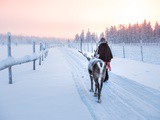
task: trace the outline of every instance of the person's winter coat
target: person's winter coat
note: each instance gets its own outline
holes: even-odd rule
[[[107,63],[110,62],[113,57],[112,53],[111,52],[110,48],[106,42],[105,43],[101,43],[98,48],[99,59],[100,59]]]

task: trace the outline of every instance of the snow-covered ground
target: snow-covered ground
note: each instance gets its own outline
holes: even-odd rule
[[[143,61],[147,63],[159,64],[160,66],[160,46],[158,45],[153,45],[147,44],[149,45],[143,45],[142,49],[143,57]],[[141,59],[142,56],[141,55],[141,49],[140,44],[136,45],[132,44],[126,44],[124,45],[125,57],[128,59],[134,60],[141,61],[142,57]],[[111,47],[112,51],[114,56],[121,58],[123,58],[123,44],[112,44]]]
[[[18,66],[13,66],[13,79],[14,83],[10,85],[8,83],[8,71],[7,69],[0,72],[0,119],[5,120],[42,120],[46,119],[53,120],[80,120],[82,119],[87,120],[91,119],[98,120],[160,120],[160,77],[158,77],[160,69],[160,65],[156,65],[150,64],[119,58],[114,58],[111,64],[112,66],[112,70],[109,74],[110,78],[108,83],[104,83],[102,94],[102,104],[97,103],[97,98],[94,97],[92,93],[89,92],[90,86],[90,81],[87,69],[88,63],[87,59],[81,54],[75,50],[66,48],[59,48],[50,49],[47,59],[43,62],[41,67],[37,66],[37,70],[35,71],[32,70],[32,63],[28,63]]]
[[[0,72],[0,110],[0,119],[3,120],[80,120],[85,119],[83,120],[88,120],[92,119],[92,118],[86,106],[82,102],[78,93],[72,77],[72,73],[70,71],[70,67],[64,59],[64,57],[60,50],[56,49],[51,49],[48,58],[44,61],[42,66],[37,68],[36,72],[32,70],[32,63],[28,63],[23,65],[13,67],[13,79],[14,81],[12,85],[8,85],[8,75],[6,70]]]
[[[155,64],[159,64],[160,66],[160,45],[158,42],[157,44],[147,43],[142,45],[142,55],[141,54],[141,47],[140,43],[134,44],[135,43],[127,44],[113,44],[109,43],[110,49],[111,47],[112,52],[115,57],[123,58],[125,53],[125,58],[132,60],[142,61],[142,57],[143,55],[143,62]],[[82,46],[82,50],[85,52],[91,52],[97,48],[95,43],[91,44],[92,43],[87,44],[89,43],[83,43]],[[70,47],[73,47],[79,50],[80,50],[80,43],[75,43]],[[124,47],[124,53],[123,50],[123,45]]]
[[[160,65],[151,64],[138,61],[131,60],[120,58],[114,58],[112,62],[111,63],[112,69],[112,73],[128,78],[139,83],[152,88],[155,89],[159,90],[160,92],[160,74],[159,76],[160,70]]]

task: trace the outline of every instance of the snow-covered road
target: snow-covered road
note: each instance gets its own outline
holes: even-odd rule
[[[0,119],[5,120],[54,120],[88,120],[92,119],[97,120],[160,120],[160,91],[145,86],[141,84],[131,80],[114,74],[110,72],[109,74],[110,76],[108,83],[104,83],[102,94],[102,104],[97,103],[97,98],[94,97],[92,93],[89,92],[90,86],[90,81],[87,69],[88,63],[87,59],[82,56],[81,54],[74,50],[66,48],[54,48],[49,51],[49,56],[43,65],[35,71],[31,71],[31,63],[29,64],[18,66],[14,68],[16,72],[14,78],[15,81],[13,85],[7,85],[7,71],[1,71],[0,74],[1,78],[0,79]],[[18,72],[24,69],[25,72]]]
[[[8,82],[8,77],[7,70],[1,71],[0,72],[0,120],[93,120],[86,106],[82,102],[78,93],[71,74],[69,65],[66,61],[62,52],[58,48],[54,48],[49,50],[49,55],[45,61],[43,62],[41,67],[37,66],[37,70],[35,71],[32,70],[32,63],[29,63],[18,66],[13,67],[13,84],[9,85]],[[37,63],[38,65],[38,60]]]
[[[156,90],[147,87],[133,81],[126,78],[121,77],[114,74],[110,73],[110,79],[108,83],[104,83],[103,89],[102,92],[102,103],[100,104],[96,104],[96,102],[97,98],[94,98],[92,93],[89,92],[90,86],[90,80],[87,71],[87,61],[83,56],[76,52],[72,50],[69,52],[65,50],[62,50],[72,69],[72,71],[77,88],[80,95],[84,103],[88,108],[93,118],[97,120],[138,120],[136,119],[144,120],[148,119],[149,120],[156,120],[160,119],[160,92]]]

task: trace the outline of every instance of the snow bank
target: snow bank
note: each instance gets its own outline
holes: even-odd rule
[[[144,85],[155,89],[160,90],[160,78],[159,74],[160,70],[160,65],[151,64],[138,61],[131,60],[120,58],[115,58],[115,56],[111,63],[112,69],[112,71],[111,72],[118,75],[123,76],[125,77],[133,80]]]

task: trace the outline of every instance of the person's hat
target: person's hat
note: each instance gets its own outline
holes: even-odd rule
[[[99,40],[102,42],[106,42],[105,38],[103,37]]]
[[[107,42],[105,38],[103,37],[102,37],[99,42],[99,44],[104,43],[106,43]]]

